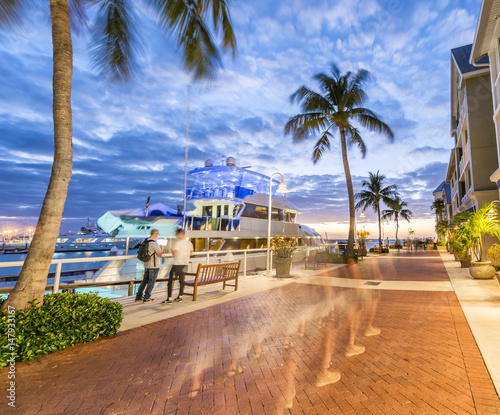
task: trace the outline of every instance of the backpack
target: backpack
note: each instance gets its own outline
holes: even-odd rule
[[[137,257],[140,261],[144,262],[148,262],[151,258],[152,256],[153,255],[149,253],[149,242],[151,242],[152,241],[148,239],[150,238],[146,238],[143,242],[140,243],[138,252]]]

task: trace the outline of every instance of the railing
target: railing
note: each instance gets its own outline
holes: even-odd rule
[[[56,265],[54,283],[46,286],[46,290],[50,290],[54,293],[66,289],[128,285],[128,295],[133,295],[134,285],[140,283],[142,279],[143,266],[136,255],[126,255],[122,256],[57,259],[50,263]],[[241,268],[244,278],[248,277],[246,272],[257,269],[265,269],[266,248],[256,249],[194,252],[194,257],[190,262],[190,267],[194,269],[200,262],[209,265],[211,261],[228,262],[241,259],[242,263]],[[86,263],[89,262],[107,262],[100,270],[100,274],[92,277],[99,278],[115,278],[115,280],[106,280],[61,284],[62,269],[64,264]],[[329,245],[320,245],[318,246],[304,246],[298,247],[294,254],[294,262],[300,262],[312,251],[328,249]],[[160,266],[160,272],[157,282],[164,282],[168,280],[165,276],[170,268],[172,253],[162,255],[163,262]],[[19,267],[23,265],[24,261],[17,261],[13,262],[0,262],[0,268]],[[0,287],[0,294],[10,293],[14,287]],[[260,259],[263,266],[259,268],[248,264],[252,258],[254,265]],[[135,278],[117,279],[117,277],[130,275],[135,273]],[[116,265],[116,272],[114,275],[111,265]],[[122,273],[124,267],[126,272]]]

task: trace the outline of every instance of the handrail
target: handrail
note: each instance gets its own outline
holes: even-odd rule
[[[97,282],[85,283],[60,284],[60,280],[63,264],[71,263],[100,262],[108,262],[122,260],[137,259],[137,255],[123,255],[121,256],[91,257],[85,258],[76,258],[54,259],[50,263],[56,265],[54,284],[46,286],[46,290],[52,290],[55,294],[61,289],[67,289],[91,287],[113,286],[122,285],[129,285],[129,295],[133,295],[133,286],[140,283],[142,279]],[[206,264],[208,265],[211,257],[224,256],[230,253],[243,254],[243,258],[242,263],[243,267],[243,276],[246,277],[247,254],[257,253],[261,252],[266,253],[268,248],[252,248],[254,249],[214,251],[204,251],[194,252],[193,255],[199,257],[206,256]],[[24,261],[15,261],[11,262],[0,262],[0,268],[16,267],[24,265]],[[326,244],[315,246],[301,246],[297,247],[298,251],[309,249],[320,249],[332,244]],[[14,287],[0,287],[0,294],[10,293]],[[164,253],[161,258],[172,258],[172,253]],[[168,278],[156,278],[158,282],[168,281]]]

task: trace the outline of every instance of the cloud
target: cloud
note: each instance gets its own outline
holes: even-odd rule
[[[366,68],[373,74],[375,81],[367,85],[368,98],[366,102],[395,132],[394,144],[375,132],[361,131],[368,148],[367,157],[363,160],[357,148],[348,149],[355,190],[370,171],[380,171],[397,184],[420,219],[428,216],[433,190],[443,178],[453,141],[449,135],[449,69],[451,48],[472,42],[479,9],[477,4],[462,0],[455,2],[422,0],[418,2],[361,0],[342,2],[294,0],[255,0],[251,2],[232,2],[231,11],[239,48],[237,58],[223,57],[224,66],[214,84],[192,84],[190,96],[189,153],[188,169],[199,167],[209,158],[219,163],[223,157],[234,156],[239,166],[249,166],[264,174],[283,173],[291,185],[290,200],[303,209],[303,221],[342,223],[348,219],[345,180],[338,135],[334,135],[331,149],[316,165],[310,160],[316,136],[298,144],[282,132],[287,120],[301,111],[289,101],[290,95],[303,84],[317,90],[314,73],[328,71],[330,62],[336,62],[343,72]],[[142,28],[146,41],[145,53],[138,61],[138,75],[127,85],[111,85],[94,71],[88,53],[86,36],[74,37],[73,115],[74,173],[71,181],[64,215],[68,218],[97,218],[108,210],[141,206],[149,190],[153,199],[175,206],[182,201],[185,140],[189,77],[182,71],[174,39],[166,39],[147,19]],[[0,151],[1,217],[33,218],[38,214],[48,182],[53,154],[51,34],[46,10],[33,15],[31,27],[15,32],[3,32],[0,48]]]

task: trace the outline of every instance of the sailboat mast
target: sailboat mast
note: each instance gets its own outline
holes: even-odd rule
[[[183,228],[186,229],[186,224],[185,226],[186,218],[186,205],[187,183],[187,167],[188,157],[189,135],[190,113],[190,103],[191,89],[191,85],[188,85],[187,92],[187,107],[186,126],[185,149],[185,155],[184,178],[184,195],[183,202],[184,200],[183,209]]]

